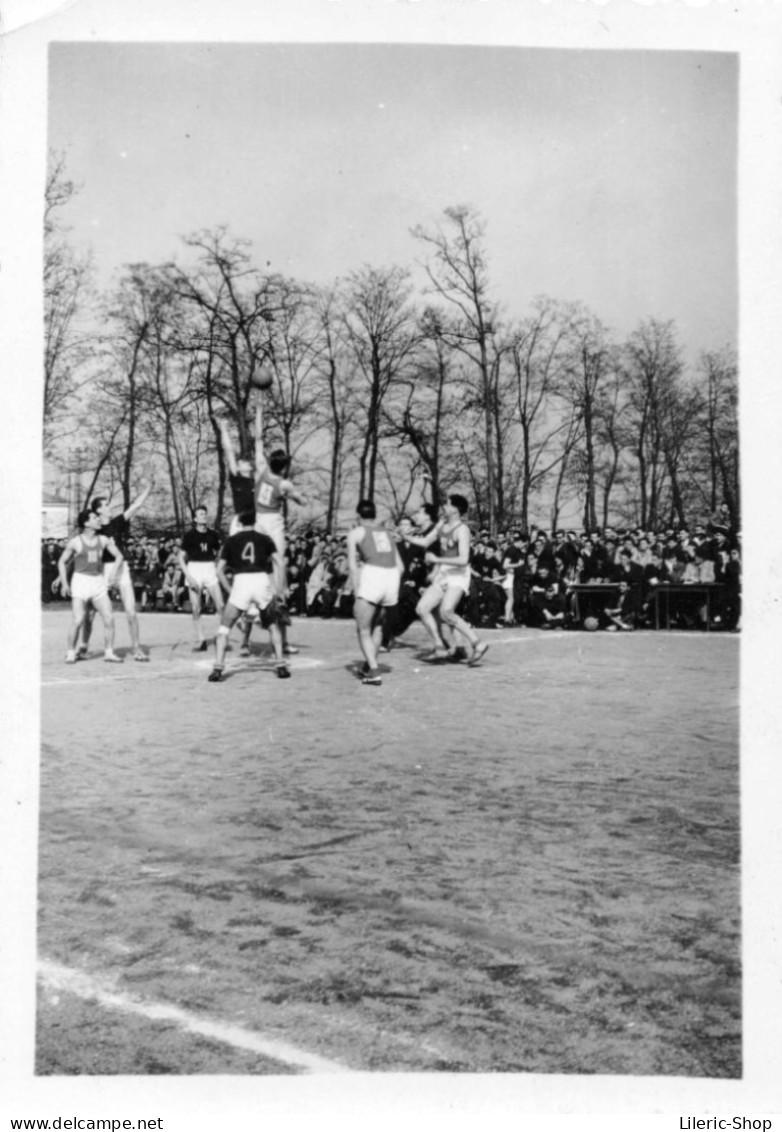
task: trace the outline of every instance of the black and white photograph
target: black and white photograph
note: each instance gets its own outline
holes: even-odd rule
[[[7,365],[2,494],[10,589],[24,598],[7,616],[6,868],[8,1020],[2,1038],[12,1118],[108,1116],[172,1132],[163,1111],[236,1126],[297,1104],[336,1120],[341,1105],[424,1111],[675,1114],[676,1119],[778,1113],[779,897],[777,728],[778,476],[778,330],[780,105],[779,18],[761,6],[391,3],[228,4],[223,15],[175,2],[133,14],[112,2],[59,5],[5,32],[3,298]],[[243,1098],[231,1118],[228,1086]]]

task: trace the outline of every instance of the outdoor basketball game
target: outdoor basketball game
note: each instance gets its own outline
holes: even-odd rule
[[[50,53],[45,204],[41,736],[35,1073],[40,1077],[257,1076],[383,1073],[556,1075],[738,1081],[753,1061],[743,1025],[739,789],[739,658],[744,554],[738,416],[736,210],[739,58],[717,52],[595,52],[594,68],[577,51],[404,44],[114,44],[90,52],[77,40]],[[655,224],[627,220],[638,202],[654,202]]]
[[[116,648],[125,663],[104,665],[99,646],[73,667],[62,663],[67,610],[43,615],[41,808],[40,813],[38,1074],[272,1074],[367,1071],[465,1071],[737,1077],[741,1075],[741,987],[739,963],[738,637],[681,632],[620,635],[497,630],[479,668],[425,663],[426,635],[417,623],[380,659],[383,687],[365,687],[352,623],[295,618],[289,630],[291,680],[277,681],[267,634],[255,633],[250,657],[239,657],[239,633],[233,631],[222,683],[208,683],[212,656],[193,653],[187,617],[141,615],[141,631],[151,662],[135,666],[120,622]]]

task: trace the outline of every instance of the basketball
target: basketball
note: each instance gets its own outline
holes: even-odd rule
[[[598,629],[599,625],[597,618],[591,616],[584,618],[583,626],[585,630],[590,631],[595,631]]]
[[[267,371],[259,371],[253,375],[251,380],[254,387],[260,390],[264,390],[270,388],[273,382],[273,376],[271,372]]]

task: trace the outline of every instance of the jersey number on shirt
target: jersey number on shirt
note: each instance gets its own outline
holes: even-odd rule
[[[264,506],[269,506],[272,504],[273,492],[273,486],[268,483],[261,483],[258,494],[258,504]]]
[[[392,549],[390,539],[388,533],[383,531],[374,531],[374,537],[375,545],[378,552],[387,552]]]
[[[247,542],[241,553],[242,560],[254,566],[256,561],[255,556],[255,548],[253,542]]]

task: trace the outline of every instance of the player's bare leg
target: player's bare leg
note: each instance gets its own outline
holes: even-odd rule
[[[430,585],[421,596],[416,607],[416,613],[427,631],[433,643],[435,651],[434,655],[435,659],[446,659],[449,654],[448,647],[444,641],[435,615],[435,611],[444,599],[442,588],[437,585]]]
[[[113,663],[121,663],[123,659],[114,653],[115,622],[112,604],[108,594],[102,597],[94,599],[94,604],[103,621],[104,631],[104,660]]]
[[[73,597],[72,602],[72,619],[67,633],[66,644],[66,663],[75,663],[82,649],[77,650],[77,642],[80,630],[84,627],[86,615],[86,604],[82,599]]]
[[[276,665],[275,670],[278,678],[289,678],[291,674],[289,667],[285,658],[284,645],[284,639],[280,624],[275,620],[269,624],[269,632],[273,648],[276,661]]]
[[[121,577],[118,587],[121,601],[126,615],[131,641],[131,648],[134,660],[141,662],[146,662],[150,659],[147,654],[142,651],[140,644],[140,633],[138,616],[136,610],[135,594],[130,576],[127,572]]]
[[[360,649],[365,659],[365,665],[363,682],[367,683],[380,684],[381,680],[378,667],[377,655],[382,639],[382,625],[380,621],[378,607],[362,598],[355,598],[353,613],[356,623],[357,635]]]
[[[462,591],[454,586],[450,586],[446,590],[440,609],[440,615],[444,623],[454,631],[460,634],[468,643],[470,647],[469,665],[475,665],[488,650],[488,644],[481,641],[478,635],[467,622],[456,613],[456,607],[462,597]]]
[[[214,667],[208,678],[210,682],[219,682],[222,678],[225,654],[227,649],[229,633],[243,611],[238,609],[229,602],[225,606],[222,613],[221,622],[215,637],[215,647],[216,653]]]
[[[195,644],[192,651],[204,652],[207,651],[207,644],[205,636],[201,617],[202,613],[201,589],[189,587],[189,598],[191,606],[191,611],[196,640]]]

